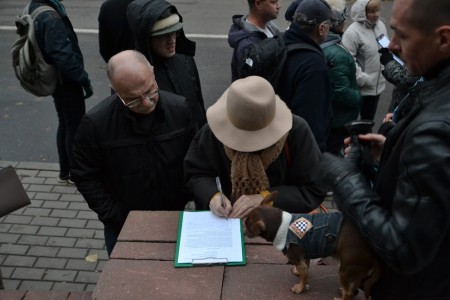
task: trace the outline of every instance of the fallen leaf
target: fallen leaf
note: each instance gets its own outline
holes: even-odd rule
[[[93,254],[86,256],[85,259],[87,262],[96,262],[98,258],[98,255],[96,254]]]

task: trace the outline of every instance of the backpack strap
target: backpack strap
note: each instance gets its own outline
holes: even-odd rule
[[[29,9],[30,3],[28,3],[24,8],[22,15],[29,14]]]
[[[30,14],[30,15],[33,20],[35,20],[39,14],[40,14],[46,11],[55,11],[56,13],[56,10],[50,6],[46,5],[42,5],[38,7]],[[27,8],[29,5],[26,6],[26,7]]]
[[[326,61],[326,59],[323,52],[317,48],[312,45],[302,42],[295,43],[287,45],[285,43],[284,34],[282,34],[278,36],[273,37],[279,39],[279,42],[281,46],[286,48],[286,51],[283,52],[282,57],[279,64],[277,68],[274,72],[273,82],[274,88],[277,93],[278,89],[279,81],[285,63],[287,59],[288,53],[298,50],[305,50],[314,52],[318,54]]]
[[[300,42],[299,43],[295,43],[287,45],[287,51],[288,53],[296,50],[306,50],[315,52],[325,59],[324,53],[320,50],[312,45],[306,43]]]

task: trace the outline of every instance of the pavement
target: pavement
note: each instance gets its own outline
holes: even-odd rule
[[[87,204],[74,185],[62,184],[57,182],[56,178],[59,172],[59,165],[54,163],[18,162],[0,161],[0,169],[10,165],[15,168],[31,201],[31,205],[20,209],[0,219],[0,268],[2,272],[5,290],[84,291],[93,291],[104,265],[108,258],[104,243],[103,226],[94,212],[89,209]]]
[[[2,272],[5,290],[31,291],[57,291],[88,292],[93,291],[104,265],[108,258],[104,243],[103,226],[94,212],[89,209],[87,204],[74,185],[57,182],[56,178],[59,172],[59,165],[55,163],[0,161],[0,169],[12,165],[15,169],[31,201],[30,205],[20,209],[0,219],[0,268]],[[323,203],[329,208],[334,207],[329,199]],[[191,205],[186,209],[192,209]]]

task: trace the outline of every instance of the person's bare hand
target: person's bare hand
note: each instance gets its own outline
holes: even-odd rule
[[[237,200],[234,204],[230,215],[228,215],[232,218],[241,218],[246,217],[249,212],[254,208],[255,208],[260,205],[263,199],[262,195],[260,194],[255,194],[253,195],[243,195],[239,198]]]
[[[387,113],[383,120],[383,123],[390,122],[394,121],[393,120],[393,113]]]
[[[224,195],[223,195],[225,207],[222,206],[222,204],[221,195],[218,193],[210,200],[209,207],[212,212],[216,215],[220,217],[227,217],[229,216],[232,209],[231,203],[229,199]]]
[[[371,154],[374,159],[378,161],[380,160],[381,155],[386,138],[386,137],[380,134],[368,133],[370,134],[363,134],[359,135],[359,139],[362,141],[370,141],[371,145]],[[351,147],[350,143],[350,139],[349,137],[344,140],[344,144],[349,145],[349,147],[345,148],[344,152],[345,156],[350,152],[350,146]]]

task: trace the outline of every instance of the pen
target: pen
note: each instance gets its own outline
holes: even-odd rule
[[[216,177],[216,184],[221,197],[221,205],[225,210],[226,208],[225,203],[223,195],[223,193],[221,185],[220,178],[218,177]],[[228,219],[227,215],[226,217],[225,215],[226,219]]]

